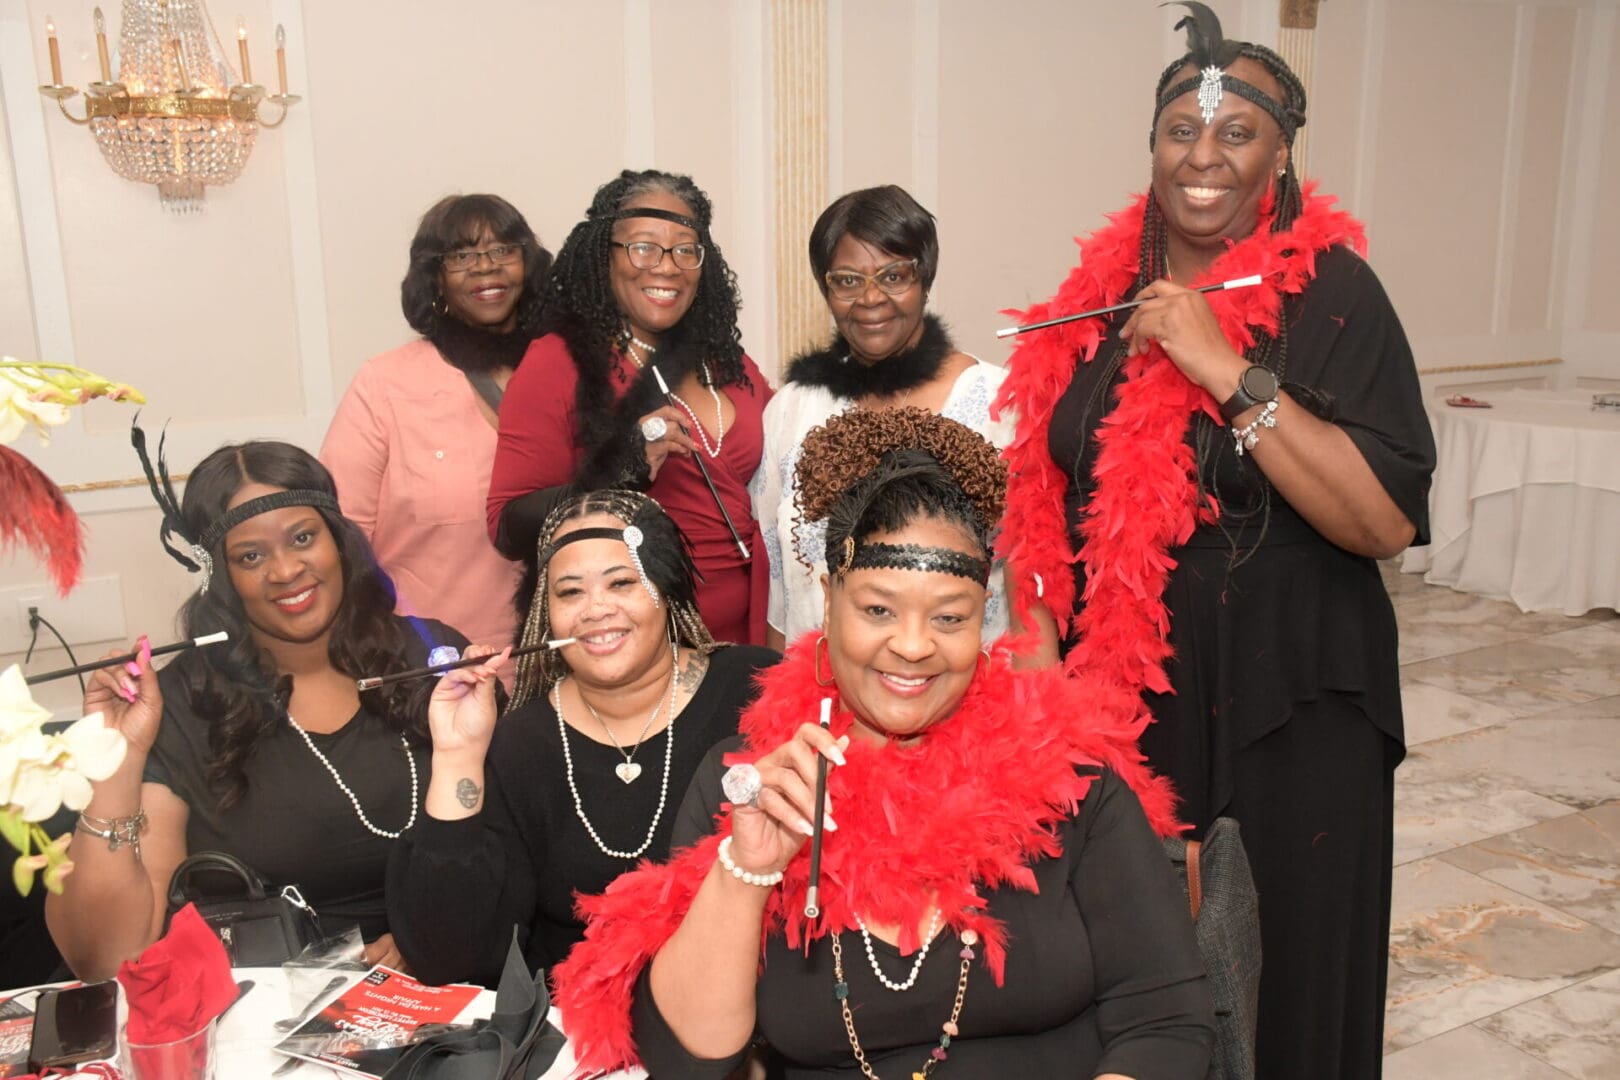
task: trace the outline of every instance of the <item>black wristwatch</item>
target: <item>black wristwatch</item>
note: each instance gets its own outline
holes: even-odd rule
[[[1230,398],[1221,404],[1220,411],[1224,419],[1230,422],[1245,411],[1255,406],[1264,405],[1277,399],[1279,384],[1275,373],[1263,365],[1251,364],[1242,374],[1236,390]]]

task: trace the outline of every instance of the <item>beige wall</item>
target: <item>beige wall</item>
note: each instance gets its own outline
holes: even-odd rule
[[[334,401],[363,359],[406,338],[397,292],[409,236],[422,209],[446,192],[492,190],[512,198],[554,248],[603,182],[625,165],[690,171],[716,201],[716,236],[741,281],[745,345],[769,372],[785,349],[775,341],[771,99],[770,39],[764,0],[495,0],[449,8],[439,0],[371,4],[241,0],[214,13],[227,26],[238,10],[247,18],[261,79],[274,72],[267,46],[276,20],[288,23],[294,88],[307,98],[282,129],[265,132],[241,181],[210,193],[206,213],[181,219],[161,211],[154,192],[111,176],[84,130],[68,125],[32,87],[44,79],[43,0],[0,0],[0,351],[77,361],[139,384],[150,396],[149,423],[170,419],[172,456],[182,468],[225,439],[267,434],[316,447]],[[1589,375],[1620,377],[1620,204],[1604,195],[1620,182],[1620,80],[1607,74],[1620,49],[1614,0],[1330,0],[1322,5],[1311,112],[1312,172],[1368,222],[1373,262],[1396,300],[1424,366],[1561,356]],[[828,0],[828,191],[896,181],[939,215],[944,258],[933,301],[969,350],[1000,361],[999,310],[1047,297],[1075,258],[1072,240],[1145,185],[1152,82],[1177,49],[1170,13],[1145,0]],[[134,488],[77,497],[90,532],[88,573],[119,576],[129,631],[165,632],[189,582],[155,545],[156,516]],[[97,404],[44,451],[22,443],[64,483],[134,477],[122,408]],[[86,80],[95,59],[87,14],[57,10],[69,80]],[[1222,0],[1229,30],[1273,42],[1276,0]],[[0,560],[0,588],[42,579],[29,559]]]

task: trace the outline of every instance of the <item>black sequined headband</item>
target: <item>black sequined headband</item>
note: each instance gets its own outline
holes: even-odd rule
[[[1158,102],[1153,119],[1153,131],[1156,132],[1158,120],[1163,111],[1173,100],[1193,90],[1198,90],[1201,113],[1206,124],[1211,121],[1219,105],[1222,91],[1228,90],[1256,104],[1271,116],[1278,125],[1286,142],[1292,146],[1295,131],[1306,122],[1304,116],[1288,109],[1262,90],[1247,81],[1226,73],[1218,67],[1211,65],[1202,69],[1198,76],[1188,78],[1168,88]]]
[[[846,537],[843,547],[843,556],[836,570],[840,576],[857,569],[883,568],[945,573],[966,578],[987,588],[991,570],[989,562],[954,549],[913,544],[896,544],[880,543],[858,544],[853,537]]]
[[[231,529],[251,518],[271,511],[294,506],[310,507],[342,515],[338,500],[329,493],[312,489],[287,489],[251,499],[229,510],[206,528],[197,542],[204,550],[211,551]]]

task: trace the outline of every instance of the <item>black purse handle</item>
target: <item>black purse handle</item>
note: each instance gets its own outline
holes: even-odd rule
[[[171,910],[178,909],[193,898],[188,890],[193,876],[198,873],[223,873],[235,876],[242,882],[248,900],[262,900],[266,898],[267,888],[263,878],[255,871],[233,856],[223,852],[209,851],[190,855],[178,865],[171,879],[168,892],[168,903]]]

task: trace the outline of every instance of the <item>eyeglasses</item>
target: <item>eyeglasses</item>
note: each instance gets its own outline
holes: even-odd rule
[[[697,269],[702,265],[705,255],[704,244],[694,242],[678,244],[672,247],[665,247],[657,243],[644,241],[634,242],[624,242],[612,241],[614,245],[624,249],[632,266],[642,269],[653,269],[660,265],[665,255],[669,255],[677,268],[687,270]]]
[[[866,295],[870,284],[874,284],[884,293],[890,296],[904,294],[918,282],[917,259],[907,259],[888,264],[870,276],[851,270],[833,270],[825,274],[824,279],[831,294],[841,300],[857,300]]]
[[[500,244],[484,250],[461,250],[444,253],[440,256],[441,264],[445,269],[454,272],[463,272],[468,271],[479,265],[481,259],[487,256],[492,265],[504,265],[512,263],[522,258],[524,246],[521,242],[510,244]]]

